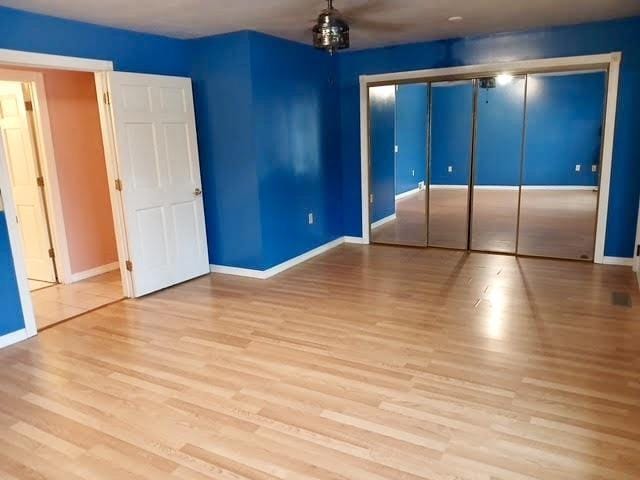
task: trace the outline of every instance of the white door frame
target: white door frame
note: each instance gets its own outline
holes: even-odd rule
[[[13,50],[0,49],[0,65],[9,68],[13,66],[89,72],[94,73],[95,77],[105,153],[105,160],[110,184],[111,200],[121,273],[123,284],[123,292],[126,297],[133,297],[133,291],[130,276],[125,267],[127,258],[126,253],[126,235],[123,219],[123,209],[120,196],[114,194],[113,182],[114,174],[117,170],[112,146],[114,141],[108,113],[103,103],[102,88],[103,73],[114,70],[112,61],[53,55]],[[0,161],[0,190],[10,193],[1,197],[4,204],[14,265],[27,336],[31,337],[37,334],[37,326],[27,279],[18,226],[9,219],[15,218],[16,211],[6,161]],[[56,242],[66,242],[64,235],[64,224],[60,223],[62,211],[59,196],[59,189],[54,188],[57,182],[50,129],[48,125],[48,112],[43,108],[44,90],[38,90],[36,82],[36,93],[38,97],[42,124],[43,148],[46,158],[46,164],[52,204],[60,217],[55,220],[56,234]],[[68,250],[60,247],[60,253],[67,252],[67,259],[63,261],[62,270],[68,279],[71,274],[68,262]]]
[[[363,243],[370,243],[369,216],[369,197],[370,193],[369,172],[369,123],[368,90],[370,86],[412,81],[416,82],[455,77],[466,78],[505,72],[514,74],[574,70],[607,69],[608,78],[603,137],[601,177],[595,246],[594,263],[606,263],[604,255],[614,141],[620,66],[622,55],[620,51],[606,54],[528,60],[432,69],[360,76],[360,121],[362,232]]]
[[[640,285],[640,257],[639,252],[640,254],[640,205],[639,203],[638,216],[637,231],[636,236],[636,240],[634,246],[634,250],[633,269],[636,273],[638,281]]]

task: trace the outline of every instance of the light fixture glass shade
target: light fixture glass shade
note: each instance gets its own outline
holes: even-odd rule
[[[342,17],[339,11],[332,7],[332,2],[329,2],[328,8],[322,12],[319,16],[316,24],[313,28],[313,39],[314,47],[328,51],[331,54],[338,50],[349,48],[350,44],[349,35],[349,25]]]

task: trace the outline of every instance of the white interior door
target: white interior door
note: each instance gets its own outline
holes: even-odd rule
[[[191,79],[183,78],[115,72],[109,72],[108,79],[117,156],[129,257],[132,263],[133,290],[136,297],[206,274],[210,271],[208,256]]]
[[[12,185],[28,278],[48,282],[57,282],[53,259],[50,254],[51,245],[42,188],[43,184],[39,183],[40,171],[38,165],[37,152],[28,117],[21,83],[0,81],[0,123]]]

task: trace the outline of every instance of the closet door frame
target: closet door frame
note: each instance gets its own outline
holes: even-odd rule
[[[489,76],[507,72],[513,75],[552,72],[557,71],[607,69],[607,82],[600,179],[599,204],[598,210],[594,262],[600,264],[609,263],[613,260],[604,256],[609,200],[619,81],[620,67],[622,56],[621,51],[603,54],[518,61],[400,72],[359,76],[360,92],[360,141],[361,163],[361,213],[362,237],[349,238],[350,241],[366,244],[370,244],[369,213],[370,209],[369,202],[370,183],[369,174],[369,125],[368,90],[370,86],[409,83],[428,83],[446,80],[471,80],[475,78]]]

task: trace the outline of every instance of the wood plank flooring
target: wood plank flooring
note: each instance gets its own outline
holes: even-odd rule
[[[118,303],[48,330],[37,337],[0,352],[0,479],[253,479],[562,480],[640,478],[640,298],[633,274],[628,268],[504,256],[378,246],[342,246],[267,281],[220,275],[208,276],[139,300]],[[630,298],[631,308],[612,304],[613,293]]]

